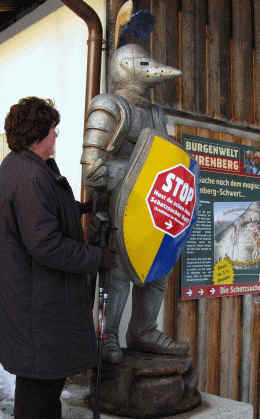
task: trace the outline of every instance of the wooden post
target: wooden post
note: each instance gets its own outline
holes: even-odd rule
[[[197,300],[185,301],[181,301],[179,298],[177,305],[177,329],[176,338],[180,341],[186,341],[190,342],[191,348],[190,352],[193,359],[194,364],[198,363],[197,362],[197,333],[198,327],[197,320],[198,322],[197,313],[197,307],[198,305]],[[178,127],[177,134],[177,138],[180,142],[180,140],[182,133],[188,134],[197,135],[197,131],[196,128],[190,127]]]
[[[214,394],[219,394],[220,386],[220,331],[221,325],[220,312],[221,298],[215,298],[210,301],[209,308],[209,330],[208,339],[209,343],[208,354],[208,379],[207,392]]]
[[[115,26],[118,12],[121,7],[125,2],[125,0],[109,0],[108,3],[108,8],[107,6],[108,12],[107,21],[109,30],[107,32],[107,39],[109,47],[110,52],[110,56],[114,50],[115,45],[114,44],[115,30]]]
[[[193,112],[206,113],[206,26],[206,13],[207,9],[205,0],[182,0],[182,45],[181,49],[182,53],[182,69],[183,73],[182,78],[182,98],[183,110]]]
[[[255,59],[254,72],[255,76],[254,80],[255,102],[255,119],[254,123],[258,125],[259,127],[260,123],[260,29],[259,31],[260,23],[260,4],[259,0],[253,0],[254,12],[254,24],[255,32],[254,30],[255,38]]]
[[[219,299],[202,299],[198,301],[198,366],[200,390],[205,392],[207,391],[213,394],[218,394],[219,390],[219,379],[218,375],[220,358],[219,342],[220,330],[220,303]],[[218,138],[218,133],[213,132],[205,128],[198,128],[197,135],[206,138]]]
[[[241,297],[239,296],[227,297],[221,298],[221,347],[220,380],[220,396],[227,397],[237,400],[239,399],[239,380],[240,358],[240,348],[241,340],[240,323],[241,319],[240,317]]]
[[[258,413],[260,413],[258,410],[258,402],[260,387],[259,383],[260,369],[260,330],[259,326],[260,322],[260,295],[257,296],[253,296],[252,301],[252,331],[251,354],[251,361],[253,366],[251,374],[251,381],[250,386],[251,388],[250,401],[254,406],[254,419],[259,419]]]
[[[251,4],[251,0],[232,0],[233,33],[232,34],[232,94],[233,110],[232,117],[235,121],[251,123],[253,122],[253,48],[252,27]]]
[[[178,48],[179,44],[178,33],[178,0],[151,0],[152,8],[151,6],[151,11],[156,17],[156,24],[151,36],[152,48],[152,56],[159,62],[173,67],[178,68]],[[178,79],[174,79],[157,86],[153,90],[152,97],[153,101],[163,106],[177,107],[178,99]]]
[[[231,16],[230,3],[225,0],[212,0],[208,2],[208,16],[209,14],[207,37],[207,78],[208,82],[207,97],[207,115],[215,118],[224,117],[229,119],[231,115],[230,96],[230,46],[231,24]]]
[[[140,10],[146,10],[151,11],[151,9],[150,0],[135,0],[133,1],[134,7],[133,11],[134,13]],[[151,37],[147,37],[139,40],[138,44],[140,44],[146,51],[152,55],[151,48]],[[145,97],[147,100],[151,100],[151,89],[147,89],[146,94],[145,92]]]

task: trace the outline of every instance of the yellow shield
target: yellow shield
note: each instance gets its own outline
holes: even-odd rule
[[[197,217],[198,201],[199,167],[183,147],[170,138],[150,129],[144,129],[141,134],[136,145],[130,164],[130,168],[124,179],[116,202],[117,224],[117,240],[126,266],[131,273],[131,277],[134,282],[141,286],[148,282],[156,280],[170,272],[180,255],[186,241],[189,237]]]

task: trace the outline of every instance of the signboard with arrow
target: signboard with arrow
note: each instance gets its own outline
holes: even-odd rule
[[[186,150],[190,152],[200,167],[200,203],[197,222],[184,248],[182,255],[182,299],[214,298],[218,297],[260,293],[260,152],[260,148],[193,136],[183,135],[182,142]]]

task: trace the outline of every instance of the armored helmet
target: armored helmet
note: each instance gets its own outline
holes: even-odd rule
[[[130,43],[116,49],[112,57],[110,67],[110,73],[113,84],[116,88],[125,88],[129,85],[141,85],[145,88],[154,86],[162,82],[179,76],[182,74],[180,70],[157,62],[139,45],[134,43]]]

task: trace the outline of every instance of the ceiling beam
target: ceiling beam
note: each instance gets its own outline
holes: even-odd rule
[[[17,10],[19,7],[19,2],[18,2],[14,0],[0,0],[0,12],[8,12]]]

